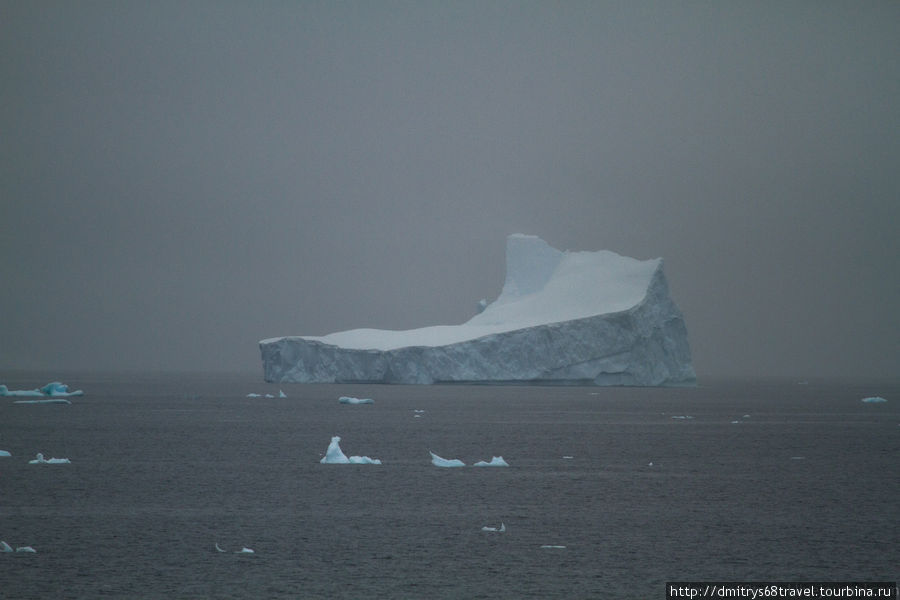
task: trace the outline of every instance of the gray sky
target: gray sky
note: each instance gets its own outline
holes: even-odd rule
[[[0,1],[0,372],[13,368],[68,369],[232,370],[261,372],[257,340],[278,335],[319,334],[363,326],[397,329],[465,322],[481,297],[496,298],[503,281],[505,236],[514,232],[535,233],[560,249],[611,250],[639,258],[663,257],[674,298],[685,314],[698,375],[897,376],[900,363],[900,103],[900,2],[861,2],[332,2]]]

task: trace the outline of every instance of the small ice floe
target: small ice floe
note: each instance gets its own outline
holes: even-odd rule
[[[544,549],[564,549],[567,547],[564,545],[543,545],[539,548]]]
[[[414,409],[413,413],[422,413],[427,412],[423,409]]]
[[[415,416],[414,414],[414,418],[420,418],[423,416],[419,414],[416,414]]]
[[[0,450],[0,457],[11,457],[11,453],[9,452],[4,450]]]
[[[350,456],[349,458],[344,454],[339,445],[341,438],[337,436],[332,437],[325,456],[320,461],[321,464],[366,464],[381,465],[381,459],[373,459],[367,456]]]
[[[67,458],[55,458],[45,459],[42,453],[37,453],[35,459],[29,461],[29,464],[70,464],[70,460]]]
[[[286,394],[281,390],[279,390],[279,398],[287,398]]]
[[[338,401],[343,404],[359,405],[362,404],[372,404],[374,403],[373,399],[369,398],[358,398],[346,396],[341,396]]]
[[[564,459],[569,460],[574,459],[574,456],[569,455],[565,455],[561,458]]]
[[[729,423],[734,424],[738,424],[743,422],[739,420],[738,420],[734,420]]]
[[[51,382],[41,388],[33,390],[9,390],[6,385],[0,384],[0,396],[34,397],[53,398],[60,398],[84,395],[82,390],[69,391],[67,385],[59,382]]]
[[[227,552],[225,551],[227,550],[222,549],[216,541],[215,546],[215,548],[218,552],[223,553]]]
[[[678,416],[673,416],[670,418],[675,419],[683,420],[688,419],[694,419],[694,417],[689,415],[680,415]]]
[[[504,460],[502,456],[493,456],[491,462],[484,461],[480,461],[473,464],[474,467],[509,467],[508,463]]]
[[[497,527],[483,526],[480,530],[486,532],[491,532],[502,533],[506,531],[505,523],[501,522],[501,525],[498,529]]]
[[[650,467],[654,467],[654,462],[652,461],[650,462],[649,462],[647,466]]]
[[[9,553],[10,553],[14,551],[12,547],[7,543],[4,541],[0,541],[0,552]]]
[[[879,396],[874,396],[876,397],[867,397],[862,399],[861,402],[866,403],[884,403],[888,401],[884,398]]]
[[[267,393],[265,395],[266,398],[274,398],[275,396],[271,394]]]
[[[255,393],[248,393],[246,396],[246,397],[251,398],[256,398],[261,397],[261,394]]]
[[[419,409],[414,409],[414,418],[420,418],[422,417],[422,413],[425,413],[425,410]]]
[[[743,419],[747,419],[751,417],[751,415],[750,414],[746,414],[742,416]]]
[[[31,546],[23,546],[15,548],[15,550],[7,543],[4,541],[0,541],[0,552],[5,553],[10,553],[14,552],[19,553],[36,553],[36,550]]]
[[[430,452],[432,459],[432,463],[434,466],[448,468],[459,467],[463,467],[466,465],[461,460],[455,459],[445,459],[437,455],[432,452]]]
[[[17,547],[15,551],[17,553],[36,553],[36,550],[31,546],[23,546],[21,547]]]
[[[71,404],[71,401],[65,398],[44,398],[46,399],[24,400],[17,400],[12,403],[16,404]]]
[[[805,457],[803,456],[793,456],[789,458],[792,460],[805,460]]]
[[[255,552],[254,550],[246,547],[242,547],[242,549],[238,551],[234,552],[237,554],[254,554]]]

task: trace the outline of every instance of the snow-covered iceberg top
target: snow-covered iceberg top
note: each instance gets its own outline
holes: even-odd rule
[[[507,238],[507,274],[501,295],[463,325],[441,325],[401,331],[362,328],[317,336],[300,336],[303,340],[314,341],[349,349],[391,350],[411,346],[431,347],[448,345],[491,335],[550,323],[567,321],[627,310],[642,302],[662,259],[638,260],[607,251],[561,251],[553,248],[536,235],[513,234]],[[274,342],[283,338],[272,338],[259,342],[263,344]]]
[[[32,397],[53,398],[61,398],[84,395],[82,390],[77,390],[70,392],[67,385],[59,382],[51,382],[41,388],[32,390],[9,390],[6,385],[0,383],[0,396]]]

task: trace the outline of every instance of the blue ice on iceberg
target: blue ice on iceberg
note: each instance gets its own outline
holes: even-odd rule
[[[509,467],[508,463],[504,460],[502,456],[493,456],[491,462],[481,461],[473,464],[473,466],[478,467]]]
[[[45,459],[42,453],[37,453],[36,458],[29,461],[29,464],[70,464],[70,460],[67,458],[55,458]]]
[[[349,458],[344,454],[339,445],[341,438],[337,436],[332,437],[325,456],[320,461],[321,464],[366,464],[381,465],[381,459],[373,459],[367,456],[350,456]]]
[[[465,463],[457,459],[445,459],[439,456],[432,452],[430,452],[432,459],[432,463],[434,466],[447,468],[460,467],[464,467]]]
[[[864,403],[884,403],[888,401],[885,398],[877,396],[873,397],[867,397],[860,400]]]
[[[11,457],[11,456],[10,452],[4,450],[0,450],[0,457]]]
[[[68,391],[68,386],[59,382],[51,382],[41,388],[33,390],[9,390],[6,385],[0,383],[0,396],[4,396],[58,398],[84,395],[82,390]]]
[[[359,405],[362,404],[372,404],[374,403],[373,399],[369,398],[359,398],[344,396],[339,397],[339,402],[343,404]]]

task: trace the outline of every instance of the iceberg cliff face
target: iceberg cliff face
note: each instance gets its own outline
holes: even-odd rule
[[[401,384],[466,383],[528,383],[590,385],[691,385],[695,380],[683,316],[671,299],[660,259],[641,261],[606,252],[561,252],[537,237],[514,234],[507,240],[507,276],[500,297],[467,322],[457,326],[436,326],[404,331],[360,329],[320,336],[284,337],[260,341],[266,382],[371,382]]]

